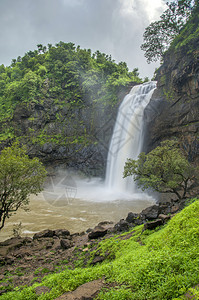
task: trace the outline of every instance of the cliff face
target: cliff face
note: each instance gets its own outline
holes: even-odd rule
[[[118,98],[117,103],[113,106],[108,104],[104,105],[100,102],[96,103],[88,101],[82,106],[75,105],[71,106],[60,104],[60,102],[55,103],[55,99],[51,98],[47,98],[37,103],[22,103],[17,105],[9,125],[13,127],[16,136],[20,138],[20,142],[24,143],[28,149],[28,155],[31,157],[37,156],[47,166],[54,166],[56,167],[60,165],[80,171],[89,176],[104,176],[106,168],[106,163],[109,145],[113,129],[117,115],[118,106],[121,101],[127,92],[127,88],[125,86],[118,94]],[[8,143],[1,143],[1,148],[8,145]]]
[[[195,14],[172,44],[170,48],[165,55],[163,63],[157,72],[156,81],[157,79],[157,88],[145,112],[146,141],[145,146],[145,151],[149,151],[156,146],[163,140],[172,138],[176,138],[180,141],[182,146],[190,161],[198,160],[197,157],[199,153],[199,74],[199,15],[197,11]]]
[[[117,112],[117,110],[110,107],[103,108],[98,105],[87,104],[83,107],[75,107],[69,108],[65,106],[56,105],[53,99],[48,98],[41,104],[33,104],[29,105],[21,104],[16,107],[11,123],[15,130],[15,135],[20,137],[20,142],[23,142],[28,148],[28,153],[30,157],[36,156],[47,165],[56,165],[63,164],[69,167],[83,171],[88,175],[98,176],[104,174],[109,141]],[[44,135],[48,137],[50,139],[44,139]],[[106,129],[109,125],[109,130]]]
[[[87,105],[84,107],[77,107],[69,108],[66,106],[61,107],[55,104],[53,100],[48,98],[41,104],[34,104],[28,107],[23,104],[17,106],[12,120],[12,124],[15,129],[15,135],[20,136],[20,140],[28,146],[28,153],[30,157],[36,156],[47,165],[54,165],[65,164],[66,166],[81,170],[90,175],[97,175],[102,174],[105,166],[106,153],[107,149],[103,146],[107,138],[109,138],[113,125],[112,120],[109,119],[110,115],[108,106],[105,110],[102,108],[93,107],[93,105]],[[106,126],[107,121],[109,120],[110,130],[107,137],[104,134],[103,130],[99,131],[101,126]],[[43,138],[44,135],[50,138],[48,140]],[[117,113],[112,111],[113,116]],[[93,123],[93,117],[96,121]]]

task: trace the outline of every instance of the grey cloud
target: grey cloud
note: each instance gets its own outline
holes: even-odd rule
[[[0,63],[10,64],[11,59],[21,55],[30,50],[36,49],[36,45],[39,43],[45,44],[50,43],[55,44],[61,40],[65,42],[72,42],[84,48],[89,48],[94,51],[99,50],[111,55],[117,62],[122,61],[126,61],[130,69],[138,67],[142,76],[151,76],[153,72],[154,66],[148,65],[140,48],[142,41],[142,36],[144,29],[149,23],[147,12],[144,6],[145,1],[139,0],[125,0],[126,2],[131,1],[133,6],[131,11],[127,14],[123,13],[124,0],[17,0],[7,0],[5,1],[0,1],[0,36],[1,40],[0,47]]]

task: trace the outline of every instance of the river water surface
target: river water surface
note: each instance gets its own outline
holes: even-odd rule
[[[154,204],[154,199],[144,194],[133,194],[135,195],[113,193],[105,188],[104,184],[100,179],[90,180],[75,178],[75,184],[73,179],[72,186],[66,188],[66,181],[54,180],[54,187],[48,185],[45,191],[36,196],[32,195],[30,198],[29,211],[26,211],[19,209],[16,214],[7,219],[5,226],[0,233],[0,240],[2,241],[13,236],[13,225],[21,223],[21,236],[32,236],[37,232],[46,229],[67,229],[72,233],[85,231],[89,228],[92,228],[102,221],[109,221],[118,222],[120,219],[125,218],[130,211],[137,213],[141,212],[145,208],[153,204]],[[67,179],[67,181],[71,184],[71,180]]]

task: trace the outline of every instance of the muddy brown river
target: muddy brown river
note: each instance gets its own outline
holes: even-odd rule
[[[119,194],[119,193],[106,190],[102,182],[79,180],[75,179],[75,185],[66,187],[65,183],[54,184],[53,188],[48,187],[45,191],[36,196],[30,196],[29,212],[19,209],[16,214],[7,219],[5,226],[0,233],[0,241],[2,241],[13,236],[13,226],[21,222],[21,236],[32,236],[37,232],[46,229],[67,229],[72,233],[85,231],[89,228],[92,228],[102,221],[111,221],[116,222],[123,218],[125,218],[130,211],[138,213],[145,208],[153,204],[154,204],[154,199],[145,194],[129,195]]]

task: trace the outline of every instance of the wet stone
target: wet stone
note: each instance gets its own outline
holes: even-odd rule
[[[65,239],[61,239],[60,241],[60,245],[62,249],[67,249],[71,247],[71,242],[69,240]]]
[[[36,239],[46,238],[49,237],[53,237],[54,233],[54,231],[52,230],[47,229],[47,230],[42,231],[35,234],[33,237],[34,241]]]
[[[96,226],[88,235],[89,239],[97,239],[97,238],[105,236],[107,232],[107,229],[101,226]]]
[[[152,220],[157,218],[159,213],[159,206],[155,205],[154,205],[152,206],[151,206],[145,209],[141,212],[141,214],[145,219]]]

